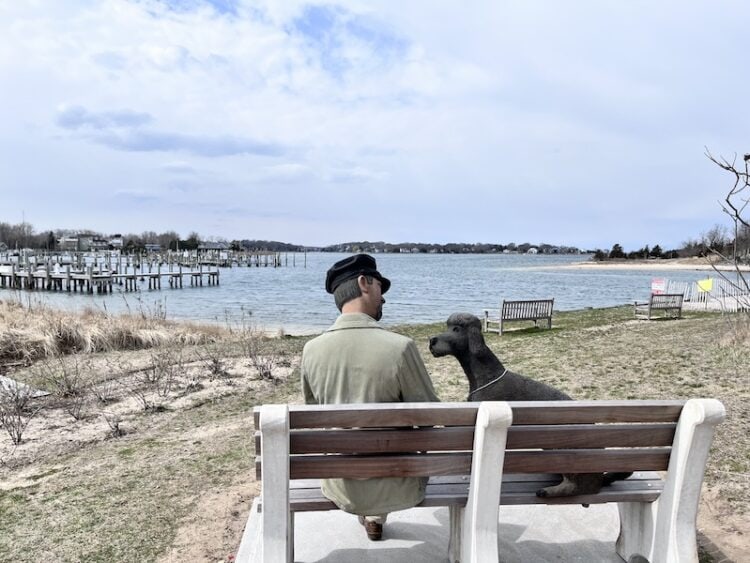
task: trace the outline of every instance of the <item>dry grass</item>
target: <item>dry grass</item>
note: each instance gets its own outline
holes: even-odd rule
[[[19,360],[28,362],[43,358],[73,353],[91,353],[115,350],[136,350],[163,346],[177,342],[185,344],[198,344],[214,340],[222,336],[222,328],[179,323],[163,320],[159,315],[146,313],[119,315],[112,315],[104,311],[88,309],[81,314],[59,311],[44,305],[32,305],[10,300],[0,300],[0,360]]]
[[[263,354],[286,359],[270,379],[260,376],[242,340],[248,334],[227,331],[200,345],[180,345],[173,339],[170,347],[181,346],[183,367],[160,410],[143,410],[124,387],[154,365],[153,351],[107,351],[90,354],[93,376],[98,385],[124,382],[108,390],[109,399],[81,421],[74,421],[60,408],[47,409],[30,423],[22,444],[14,450],[7,436],[0,443],[0,560],[109,561],[221,561],[236,549],[251,500],[257,489],[252,474],[251,407],[265,403],[300,403],[298,360],[307,337],[263,339]],[[745,339],[725,336],[734,325],[719,315],[691,314],[681,321],[633,321],[631,308],[618,308],[555,314],[553,331],[522,330],[488,338],[488,343],[509,368],[558,386],[580,399],[716,397],[726,405],[729,419],[719,428],[709,462],[706,478],[715,518],[725,536],[734,534],[730,526],[750,508],[750,393],[747,386],[750,363]],[[427,338],[444,329],[439,325],[399,327],[399,331],[415,338],[442,400],[465,400],[467,386],[464,375],[454,358],[434,359],[427,350]],[[19,380],[31,381],[34,367],[11,373]],[[165,323],[174,335],[196,330]],[[108,416],[125,434],[114,439]],[[161,325],[155,320],[146,330],[159,330]]]

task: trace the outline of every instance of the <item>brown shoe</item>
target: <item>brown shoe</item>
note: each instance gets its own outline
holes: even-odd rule
[[[366,520],[364,516],[359,516],[358,518],[360,523],[364,526],[369,540],[374,541],[378,541],[382,539],[382,534],[383,528],[382,524],[375,522]]]

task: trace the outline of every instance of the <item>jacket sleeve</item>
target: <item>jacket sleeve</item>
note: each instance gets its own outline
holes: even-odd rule
[[[414,342],[410,339],[405,349],[398,374],[399,382],[401,386],[401,391],[402,401],[407,402],[439,402],[440,400],[436,394],[433,385],[426,368]]]
[[[300,366],[300,379],[302,390],[302,392],[305,404],[317,404],[318,402],[315,398],[313,394],[312,390],[309,384],[305,367],[305,356],[303,351],[302,359]]]

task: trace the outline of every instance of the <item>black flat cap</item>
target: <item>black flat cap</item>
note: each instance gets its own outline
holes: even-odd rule
[[[383,294],[387,292],[391,284],[390,280],[382,276],[377,270],[376,260],[371,256],[367,254],[357,254],[341,260],[337,262],[327,271],[325,288],[327,292],[332,294],[341,283],[350,279],[358,277],[360,275],[371,276],[377,279],[381,282],[381,291]]]

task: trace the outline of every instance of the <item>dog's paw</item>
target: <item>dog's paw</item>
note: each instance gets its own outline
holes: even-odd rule
[[[537,497],[541,497],[543,498],[548,496],[548,491],[547,493],[546,489],[542,488],[543,489],[539,489],[536,491],[536,495]]]

